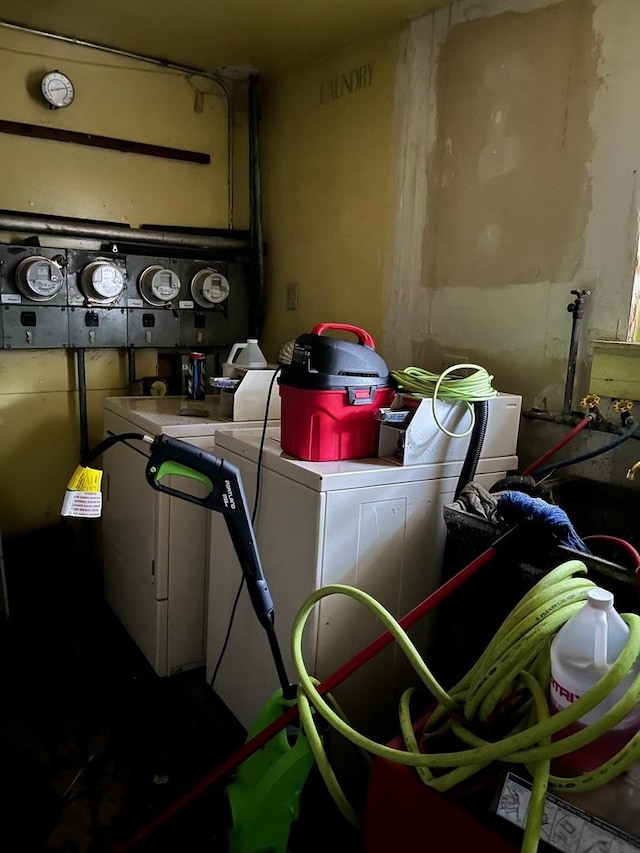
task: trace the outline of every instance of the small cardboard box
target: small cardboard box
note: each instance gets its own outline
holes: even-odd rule
[[[441,430],[433,416],[433,400],[415,397],[409,394],[397,394],[390,408],[391,420],[381,420],[378,456],[400,465],[409,465],[464,461],[470,441],[470,433],[463,437],[451,437]],[[487,458],[515,456],[522,403],[521,396],[499,393],[489,401],[489,417],[481,457]],[[449,401],[438,399],[435,404],[438,421],[449,431],[456,434],[466,432],[472,424],[472,406],[460,401]]]

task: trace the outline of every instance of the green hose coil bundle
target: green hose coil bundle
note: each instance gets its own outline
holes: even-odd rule
[[[411,366],[402,371],[391,371],[391,374],[398,384],[400,390],[410,392],[413,396],[431,399],[434,421],[441,431],[451,437],[463,437],[472,432],[474,424],[474,413],[471,403],[489,400],[497,396],[497,392],[492,386],[493,376],[489,375],[485,368],[473,363],[464,363],[450,367],[438,375],[423,369]],[[468,428],[460,433],[451,433],[438,419],[436,403],[437,399],[464,402],[471,414],[471,422]],[[456,372],[467,369],[472,371],[469,375],[459,376]]]
[[[640,702],[640,674],[635,678],[626,694],[596,722],[556,741],[550,739],[598,705],[632,671],[640,654],[640,617],[635,614],[621,614],[630,631],[626,647],[599,682],[571,705],[551,716],[547,702],[550,677],[550,644],[556,632],[586,603],[588,591],[597,586],[585,577],[586,565],[574,559],[556,568],[534,586],[507,617],[472,669],[448,692],[436,680],[411,641],[395,619],[375,599],[360,590],[342,585],[331,585],[315,591],[304,603],[294,622],[292,637],[293,658],[299,680],[298,697],[301,721],[323,777],[339,808],[348,820],[357,824],[357,815],[347,801],[328,762],[314,722],[313,708],[340,734],[367,753],[394,762],[415,767],[422,781],[438,791],[446,791],[496,762],[522,765],[534,779],[522,846],[523,853],[532,853],[538,849],[546,792],[587,791],[605,784],[640,761],[640,733],[636,734],[618,754],[592,772],[571,779],[551,774],[551,760],[586,746],[612,729]],[[392,634],[436,704],[426,724],[425,735],[446,734],[458,740],[459,750],[441,753],[420,753],[408,705],[414,688],[404,692],[400,702],[400,726],[407,750],[395,749],[370,739],[351,728],[333,702],[327,701],[316,691],[317,681],[307,673],[302,655],[302,634],[307,617],[320,599],[335,594],[350,596],[370,609]],[[501,733],[498,740],[483,739],[473,732],[485,729],[490,720]]]

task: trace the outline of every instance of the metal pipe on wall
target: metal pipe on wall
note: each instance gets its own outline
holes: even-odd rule
[[[76,351],[78,386],[79,417],[80,433],[80,448],[81,458],[85,458],[90,449],[89,443],[87,399],[86,376],[85,350],[79,347]]]
[[[133,396],[134,390],[134,384],[136,380],[136,355],[134,346],[130,346],[128,349],[128,376],[129,394]]]
[[[0,212],[0,230],[85,238],[103,241],[134,243],[159,244],[185,248],[233,250],[246,248],[247,242],[242,239],[204,235],[194,235],[151,229],[137,229],[114,225],[96,225],[80,220],[76,222],[62,219],[29,216],[22,213]]]
[[[591,294],[589,290],[572,290],[571,294],[576,296],[575,300],[567,306],[567,311],[572,314],[572,326],[563,405],[563,413],[568,414],[572,411],[573,397],[579,338],[579,331],[584,312],[585,297]]]
[[[255,286],[254,291],[256,300],[253,313],[255,324],[255,334],[259,335],[262,325],[262,319],[264,312],[264,260],[262,218],[259,137],[259,108],[257,91],[258,75],[251,75],[249,82],[249,150],[250,172],[249,176],[250,190],[250,234],[252,266]]]
[[[49,38],[61,42],[155,65],[171,71],[179,72],[189,76],[199,76],[211,80],[219,86],[227,102],[227,124],[228,170],[227,180],[228,192],[228,227],[233,229],[233,113],[231,91],[226,81],[215,73],[195,67],[186,66],[159,58],[130,51],[119,49],[114,47],[69,36],[22,25],[11,21],[0,20],[0,27],[32,35]]]

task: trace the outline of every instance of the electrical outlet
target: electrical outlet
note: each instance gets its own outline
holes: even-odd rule
[[[457,353],[443,353],[442,357],[441,370],[443,371],[458,364],[469,363],[469,358],[467,354]]]
[[[296,310],[298,307],[298,285],[295,283],[291,283],[287,285],[287,310]]]

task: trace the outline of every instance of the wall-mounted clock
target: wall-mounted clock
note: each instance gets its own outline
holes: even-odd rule
[[[41,89],[43,96],[51,109],[57,109],[69,106],[73,101],[75,94],[73,85],[70,79],[60,71],[55,70],[45,74],[41,81]]]

